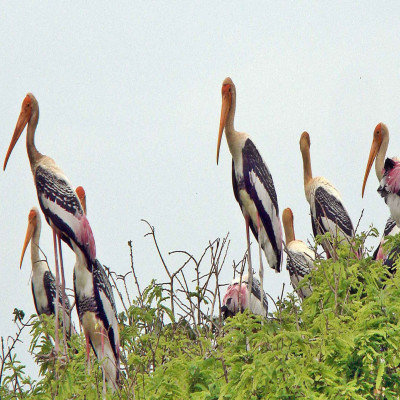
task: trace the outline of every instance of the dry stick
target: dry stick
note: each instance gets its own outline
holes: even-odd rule
[[[142,295],[137,278],[134,267],[133,262],[133,251],[132,240],[128,241],[128,246],[130,247],[130,251],[131,267],[135,281],[136,286],[139,294],[139,302],[141,306],[143,306],[143,302]]]
[[[200,303],[196,304],[192,302],[191,298],[188,296],[189,290],[186,278],[183,273],[183,271],[182,270],[181,274],[185,284],[185,287],[182,283],[178,277],[177,278],[177,279],[180,284],[182,288],[177,290],[186,294],[187,298],[189,301],[190,307],[185,306],[191,311],[187,314],[190,315],[193,320],[194,326],[196,330],[197,335],[199,336],[200,334],[194,316],[194,312],[193,308],[198,311],[199,319],[201,322],[204,318],[204,320],[213,322],[212,321],[208,315],[201,310]],[[218,328],[215,324],[214,322],[214,325]]]
[[[216,264],[216,256],[214,255],[213,246],[210,247],[211,266],[210,270],[209,275],[206,282],[206,286],[208,286],[208,283],[213,272],[215,274],[216,282],[215,288],[213,294],[213,300],[211,304],[211,309],[210,313],[211,317],[213,316],[214,312],[216,297],[219,288],[218,287],[219,282],[218,281],[218,264]],[[219,307],[219,325],[220,327],[222,323],[222,321],[220,309],[222,307]],[[219,240],[217,243],[217,247],[216,252],[218,252]],[[212,330],[212,323],[210,323],[209,329]],[[224,240],[221,247],[221,251],[224,246]],[[219,327],[218,328],[218,335],[219,333]],[[214,240],[213,244],[216,243]]]
[[[109,276],[111,279],[117,292],[122,304],[126,314],[128,315],[128,310],[125,304],[124,300],[122,296],[122,294],[119,289],[117,285],[115,280],[114,279],[113,275],[110,271]],[[128,273],[120,279],[124,280],[125,278],[129,273],[128,271]],[[117,274],[117,279],[119,279],[119,277]]]
[[[213,245],[216,241],[212,242],[214,243],[209,243],[209,247],[211,251],[211,266],[206,282],[206,286],[208,286],[208,283],[211,278],[213,270],[214,267],[214,269],[218,269],[218,265],[220,264],[220,259],[221,255],[226,243],[229,232],[226,237],[223,239],[221,247],[219,249],[219,238],[218,240],[216,252],[217,257],[213,255]],[[221,267],[220,267],[218,272],[219,274],[221,270],[226,258],[229,247],[230,241],[228,241],[228,244],[226,248],[224,256],[221,263]]]
[[[188,258],[178,270],[174,272],[171,276],[171,288],[173,283],[173,279],[177,278],[178,281],[181,285],[184,290],[182,283],[180,282],[178,278],[178,274],[181,273],[185,280],[186,288],[188,292],[187,291],[186,296],[189,300],[189,291],[188,286],[186,282],[186,279],[183,273],[183,269],[187,266],[190,261],[193,260],[197,267],[197,262],[195,258],[189,253],[185,251],[173,251],[168,254],[171,255],[177,253],[179,253],[184,254],[188,256]],[[195,319],[193,314],[193,321],[195,325],[196,323]],[[200,314],[198,314],[198,318],[200,321],[201,317]],[[200,303],[200,298],[198,295],[198,300]],[[199,288],[199,284],[198,282],[198,286]]]
[[[205,313],[200,309],[198,309],[197,305],[189,300],[189,301],[194,308],[194,309],[199,311],[202,315],[202,318],[209,322],[213,325],[218,329],[219,328],[211,318]],[[191,312],[191,310],[188,306],[183,303],[181,304],[183,305],[189,309],[189,311],[186,316],[190,315],[193,319],[193,313],[194,315],[193,309]],[[178,292],[186,293],[186,288],[185,290],[181,289],[177,289],[177,293]],[[182,301],[180,300],[179,300],[180,302]],[[197,327],[196,328],[197,330]],[[200,345],[201,347],[201,344]]]
[[[221,265],[219,269],[218,273],[220,273],[224,264],[226,260],[226,259],[230,244],[230,240],[229,240],[226,247],[225,253],[224,255],[221,264],[219,260],[220,256],[218,258],[218,264],[220,263]],[[225,237],[227,238],[229,234]],[[225,240],[224,245],[226,242]],[[221,250],[222,252],[222,249]]]
[[[178,253],[184,254],[188,256],[188,259],[184,264],[180,269],[184,269],[182,267],[183,267],[191,260],[195,263],[196,279],[197,284],[198,300],[198,307],[200,307],[200,295],[199,291],[200,287],[199,276],[199,264],[194,257],[194,256],[186,251],[173,251],[169,253],[170,255]],[[198,312],[198,323],[200,323],[200,315]],[[208,246],[203,254],[208,250]],[[187,288],[188,292],[189,292],[188,286]],[[186,280],[185,278],[185,282],[186,284]],[[173,277],[175,274],[174,272]]]
[[[282,303],[283,295],[284,293],[285,283],[283,283],[282,286],[281,296],[279,298],[278,296],[279,303],[278,312],[279,316],[279,320],[282,325],[282,315],[281,317]],[[270,295],[269,297],[271,297]]]
[[[362,217],[363,217],[364,209],[362,209],[361,214],[358,221],[356,226],[355,233],[356,233],[359,227]]]
[[[129,304],[132,305],[132,303],[130,299],[129,293],[126,283],[126,277],[128,276],[128,272],[127,274],[125,274],[122,280],[124,285],[125,291],[128,301]],[[129,275],[130,273],[132,271],[129,271]]]
[[[245,264],[245,260],[248,260],[249,262],[248,266],[250,267],[251,265],[250,259],[249,252],[249,247],[248,250],[248,256],[249,258],[243,258],[242,261],[242,267],[240,271],[239,280],[239,288],[241,288],[242,281],[242,277],[244,272]],[[238,301],[239,312],[242,312],[241,291],[242,290],[239,290]],[[251,292],[251,288],[250,283],[252,286],[252,278],[250,282],[248,276],[248,284],[250,288],[250,294]],[[250,302],[251,298],[249,294],[248,299],[248,304],[250,304]],[[249,289],[246,291],[249,292]]]
[[[217,295],[218,295],[219,319],[218,334],[219,335],[220,335],[222,323],[221,306],[221,299],[219,287],[220,287],[219,282],[219,277],[220,269],[218,268],[218,264],[213,264],[216,283],[215,284],[215,289],[214,296],[212,304],[212,310],[211,315],[213,315],[214,311],[215,303]],[[220,255],[221,253],[225,243],[223,240],[223,244],[221,248]],[[222,265],[224,263],[226,255],[226,252],[225,255],[222,261]],[[219,261],[220,254],[218,257],[218,263]],[[227,248],[228,246],[229,248],[229,242],[228,244]],[[211,325],[210,328],[211,330]]]
[[[141,219],[141,221],[145,222],[148,226],[150,228],[150,232],[149,232],[143,236],[145,237],[151,235],[153,238],[154,243],[156,247],[158,254],[161,260],[165,270],[167,274],[170,279],[170,287],[171,307],[171,311],[172,315],[175,315],[174,310],[173,289],[173,278],[171,275],[162,255],[157,242],[155,235],[155,231],[154,226],[151,225],[147,220]]]
[[[197,325],[193,308],[193,303],[190,296],[189,295],[190,291],[188,287],[185,275],[182,272],[182,277],[185,284],[185,287],[183,288],[186,292],[187,298],[189,302],[190,305],[191,315],[198,337],[200,337],[200,333],[198,330],[198,329]]]

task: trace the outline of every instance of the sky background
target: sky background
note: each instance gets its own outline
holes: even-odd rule
[[[147,219],[155,228],[160,247],[172,270],[181,266],[182,257],[167,254],[170,250],[185,250],[199,257],[210,240],[230,234],[231,245],[221,279],[228,283],[232,277],[232,260],[240,261],[246,249],[244,220],[231,188],[231,155],[223,137],[218,167],[216,163],[216,149],[221,103],[221,83],[229,75],[236,85],[237,97],[235,128],[250,134],[272,173],[277,193],[280,211],[289,206],[293,209],[296,237],[303,240],[311,239],[309,206],[305,199],[299,137],[307,129],[311,138],[311,157],[314,176],[324,176],[337,186],[355,226],[364,208],[360,229],[365,231],[372,222],[381,232],[390,212],[376,191],[378,183],[373,169],[367,184],[365,198],[361,200],[361,188],[374,128],[381,121],[387,123],[391,135],[388,156],[398,155],[400,124],[400,2],[235,2],[93,2],[46,2],[11,2],[3,3],[0,18],[0,160],[4,159],[26,92],[33,92],[40,104],[40,118],[35,140],[39,151],[52,157],[76,186],[83,185],[87,193],[88,213],[100,261],[119,273],[128,272],[130,265],[128,239],[133,241],[135,267],[142,287],[154,279],[165,281],[165,273],[142,219]],[[30,208],[38,204],[26,150],[24,133],[14,150],[0,181],[0,256],[2,272],[0,283],[0,337],[15,333],[11,315],[15,306],[28,314],[35,313],[30,286],[30,253],[26,255],[22,270],[18,268]],[[263,288],[275,298],[279,295],[284,281],[290,291],[288,273],[284,267],[280,276],[268,268]],[[54,269],[51,230],[42,218],[41,246]],[[73,254],[64,246],[67,286],[72,287]],[[24,336],[25,343],[18,346],[18,356],[36,373]],[[258,249],[253,245],[253,264],[258,267]],[[132,284],[131,296],[137,295]]]

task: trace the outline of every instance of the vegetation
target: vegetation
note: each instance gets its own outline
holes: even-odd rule
[[[362,256],[357,259],[351,246],[337,246],[334,258],[329,260],[317,259],[315,269],[309,278],[314,291],[301,305],[295,293],[276,301],[276,310],[267,321],[246,312],[223,322],[219,314],[221,296],[218,276],[226,258],[229,245],[228,237],[211,242],[199,258],[183,252],[187,259],[177,271],[172,272],[159,254],[169,280],[165,283],[152,282],[146,289],[141,289],[132,264],[130,273],[124,276],[110,275],[123,309],[119,316],[122,351],[121,362],[122,371],[121,390],[113,396],[108,388],[107,398],[134,399],[194,399],[198,400],[237,399],[399,399],[400,387],[400,277],[391,276],[381,262],[373,261],[364,247],[365,239],[371,235],[377,237],[376,229],[371,229],[368,233],[362,234],[353,245],[361,248]],[[40,375],[37,381],[30,378],[14,353],[11,342],[6,344],[2,340],[0,398],[65,399],[76,398],[101,399],[102,389],[101,368],[92,358],[91,373],[87,373],[83,334],[72,337],[68,362],[45,357],[51,351],[52,317],[41,321],[32,316],[27,322],[22,312],[15,310],[15,320],[19,329],[31,329],[31,352],[35,354]],[[196,273],[193,283],[185,274],[186,265],[194,265]],[[159,251],[153,227],[149,226],[149,233]],[[400,245],[400,237],[388,241],[387,246]],[[137,298],[131,301],[132,283],[136,286]],[[233,267],[240,271],[245,265],[245,259]]]

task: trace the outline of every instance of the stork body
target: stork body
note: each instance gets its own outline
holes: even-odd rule
[[[248,279],[248,275],[243,275],[241,282],[239,278],[234,279],[228,287],[227,291],[223,299],[221,310],[223,317],[225,318],[233,316],[239,312],[243,312],[247,307],[253,314],[260,315],[267,317],[268,311],[268,304],[266,294],[263,295],[263,300],[261,303],[261,290],[260,281],[255,277],[253,277],[251,290],[252,296],[248,297],[248,287],[249,283]]]
[[[306,286],[298,287],[303,278],[314,268],[315,252],[306,245],[303,241],[295,239],[295,236],[293,222],[293,214],[290,208],[288,208],[283,211],[282,218],[285,234],[287,251],[288,254],[286,267],[289,273],[292,285],[302,300],[312,294],[312,286]]]
[[[244,141],[242,149],[237,159],[233,158],[232,165],[232,179],[234,194],[244,216],[249,222],[249,226],[254,236],[261,246],[265,254],[270,267],[280,272],[282,260],[282,230],[279,215],[279,209],[275,190],[271,174],[254,144],[248,136]]]
[[[235,86],[230,78],[226,78],[223,83],[222,90],[222,103],[220,124],[217,148],[217,164],[218,162],[220,145],[223,131],[225,130],[226,139],[232,156],[232,180],[234,195],[238,202],[246,222],[246,231],[249,261],[249,291],[247,295],[251,296],[252,278],[253,274],[250,255],[249,227],[251,229],[259,244],[260,269],[259,273],[260,277],[261,297],[263,296],[263,267],[261,253],[262,248],[269,264],[276,272],[280,272],[282,260],[282,234],[277,197],[271,174],[254,143],[246,133],[239,132],[234,129],[234,120],[236,104],[236,91]]]
[[[119,385],[120,355],[120,347],[118,323],[116,307],[111,285],[105,272],[100,262],[96,259],[94,263],[90,262],[80,249],[75,249],[76,257],[76,262],[74,270],[74,289],[78,315],[85,334],[87,349],[87,358],[89,358],[89,342],[99,361],[105,360],[102,364],[105,379],[108,381],[112,389],[116,390]],[[81,202],[83,210],[86,212],[86,198],[85,193],[82,187],[78,187],[76,191]]]
[[[310,139],[307,132],[303,132],[300,141],[300,148],[303,159],[304,181],[304,186],[306,198],[310,206],[311,219],[313,232],[314,236],[321,235],[330,232],[333,238],[340,240],[345,239],[350,242],[354,235],[354,230],[352,222],[344,206],[339,192],[328,180],[323,177],[313,177],[312,174],[310,152]],[[329,258],[332,254],[332,246],[328,241],[324,241],[322,245]]]
[[[31,244],[32,279],[32,292],[36,311],[39,316],[43,314],[50,315],[55,314],[56,294],[56,289],[55,278],[50,270],[46,260],[40,257],[40,249],[39,244],[41,229],[41,220],[39,210],[34,206],[30,211],[28,218],[28,227],[21,257],[20,266],[21,267],[26,249],[30,241]],[[59,298],[58,307],[62,307],[62,294],[64,297],[64,301],[67,315],[66,326],[67,338],[71,333],[70,306],[67,294],[59,292]]]
[[[56,271],[56,303],[58,302],[59,290],[59,277],[58,254],[60,253],[62,285],[62,292],[66,291],[61,250],[61,240],[65,241],[70,247],[80,249],[92,263],[96,258],[95,243],[89,223],[83,212],[78,198],[73,189],[69,180],[53,160],[49,157],[41,154],[36,148],[34,141],[34,137],[39,117],[39,105],[33,94],[29,93],[23,101],[21,111],[4,163],[3,169],[5,170],[8,160],[15,145],[27,125],[27,136],[26,143],[28,155],[40,206],[48,222],[53,230],[53,235]],[[58,338],[58,309],[56,306],[56,336],[55,340],[56,353],[59,349]],[[65,328],[65,306],[62,313]],[[66,333],[64,328],[64,339],[66,339]]]

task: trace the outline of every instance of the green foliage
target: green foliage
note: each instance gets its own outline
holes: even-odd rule
[[[400,278],[389,274],[386,267],[367,256],[357,258],[352,248],[338,246],[335,259],[316,260],[316,269],[306,280],[313,286],[313,294],[301,304],[296,295],[291,294],[277,302],[277,311],[267,320],[245,312],[227,320],[223,326],[212,326],[209,321],[197,324],[177,318],[170,308],[170,294],[164,287],[152,282],[120,317],[122,384],[118,394],[112,395],[108,388],[107,398],[136,399],[194,399],[198,400],[259,399],[398,399],[400,391]],[[73,335],[68,352],[68,361],[43,357],[51,351],[52,318],[44,318],[33,322],[31,351],[37,355],[40,377],[35,383],[27,376],[24,368],[14,356],[6,364],[0,392],[0,398],[65,399],[74,398],[101,399],[102,381],[100,365],[92,358],[91,374],[87,373],[83,335]],[[367,235],[363,233],[353,246],[362,249]],[[194,291],[188,291],[188,296],[198,300],[198,296],[191,296]],[[20,388],[15,389],[14,381],[19,381]]]

